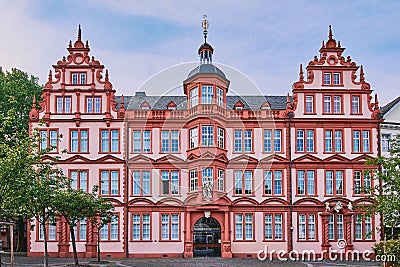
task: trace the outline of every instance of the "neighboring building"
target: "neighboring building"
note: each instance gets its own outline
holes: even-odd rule
[[[44,147],[54,143],[56,134],[65,135],[55,154],[67,147],[69,154],[63,155],[59,165],[72,179],[74,188],[88,190],[95,184],[100,184],[100,193],[115,203],[117,219],[102,231],[100,238],[102,255],[116,257],[189,257],[197,256],[254,257],[267,245],[270,251],[314,250],[318,253],[329,248],[338,249],[338,242],[348,250],[354,249],[360,251],[368,249],[381,238],[375,229],[379,224],[378,216],[362,217],[363,211],[355,208],[359,204],[371,203],[361,190],[361,186],[372,186],[371,178],[362,174],[367,159],[377,156],[379,112],[377,103],[371,103],[371,90],[361,67],[358,80],[355,73],[360,69],[349,57],[343,58],[344,49],[334,40],[330,29],[329,38],[306,68],[306,79],[301,66],[299,80],[293,84],[292,96],[227,96],[230,82],[223,72],[212,63],[213,47],[205,42],[199,47],[200,65],[190,72],[183,82],[183,94],[179,96],[149,96],[144,92],[137,92],[134,96],[116,97],[107,73],[103,76],[104,66],[89,55],[89,46],[82,43],[79,29],[78,40],[68,47],[69,55],[54,65],[55,75],[51,73],[43,91],[40,111],[34,102],[30,116],[31,127],[40,127],[41,137],[48,137],[48,141],[40,145]],[[56,226],[49,226],[50,255],[64,257],[71,255],[72,249],[66,224],[60,217]],[[83,222],[77,227],[80,256],[93,257],[97,236],[88,222]],[[43,248],[41,232],[34,221],[35,227],[29,233],[29,255],[41,256]],[[40,119],[45,120],[46,126],[37,126]]]
[[[389,155],[388,151],[390,147],[390,140],[400,136],[400,96],[395,99],[381,108],[383,121],[380,125],[381,137],[381,151],[383,156],[387,156]]]

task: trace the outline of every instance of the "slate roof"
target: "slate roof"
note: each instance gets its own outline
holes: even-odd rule
[[[188,73],[187,79],[188,79],[197,74],[217,74],[225,79],[226,79],[226,77],[225,75],[219,68],[212,64],[201,64]]]
[[[168,103],[172,100],[177,106],[177,110],[183,110],[187,109],[187,96],[149,96],[142,94],[137,95],[133,96],[124,96],[125,108],[127,110],[141,110],[141,104],[145,101],[150,104],[152,110],[166,110]],[[244,109],[259,110],[264,102],[267,101],[269,102],[272,110],[282,110],[286,109],[286,105],[287,97],[285,96],[232,96],[228,95],[226,103],[227,109],[233,109],[234,105],[240,100],[244,105]],[[121,101],[121,96],[116,96],[115,101],[119,102],[117,107]]]
[[[400,96],[398,97],[384,106],[382,107],[381,108],[382,115],[384,115],[390,110],[399,102],[400,102]]]

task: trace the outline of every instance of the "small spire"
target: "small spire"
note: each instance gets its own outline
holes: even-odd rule
[[[332,29],[330,24],[329,26],[329,40],[332,40],[333,38]]]
[[[291,103],[290,97],[288,92],[287,94],[287,102],[286,109],[291,109],[292,108]]]
[[[69,47],[72,48],[72,41],[70,39],[69,43]]]
[[[363,67],[361,64],[360,69],[360,82],[363,83],[365,82],[364,74]]]
[[[87,39],[86,42],[86,48],[89,48],[89,43]]]
[[[81,26],[79,23],[78,30],[78,41],[81,41]]]
[[[300,68],[299,77],[301,82],[305,81],[304,80],[304,78],[302,64],[300,64]]]
[[[338,46],[340,49],[341,45],[340,41],[338,41],[338,42]]]
[[[378,96],[379,95],[375,94],[375,102],[374,100],[375,104],[374,102],[375,106],[375,108],[374,106],[375,110],[378,110],[379,109],[379,105]]]
[[[121,102],[121,106],[124,106],[124,95],[122,95]]]
[[[322,48],[326,47],[325,46],[325,43],[323,39],[322,44]]]
[[[52,80],[52,72],[53,71],[49,70],[48,79],[49,82],[53,81]]]
[[[109,77],[108,70],[107,68],[105,75],[105,81],[108,82]]]
[[[36,95],[33,95],[32,108],[35,109],[36,107]]]

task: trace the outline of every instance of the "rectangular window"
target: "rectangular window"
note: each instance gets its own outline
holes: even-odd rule
[[[101,131],[101,152],[119,152],[119,130],[117,129],[112,129],[114,130],[108,129],[104,129],[102,130]]]
[[[198,189],[198,172],[195,168],[194,170],[190,170],[190,192],[195,191]]]
[[[141,130],[143,131],[138,130],[134,130],[133,133],[133,152],[135,153],[139,153],[141,152],[146,153],[150,153],[151,151],[151,135],[149,130]]]
[[[297,130],[296,139],[296,144],[297,152],[304,152],[304,130]]]
[[[307,152],[313,152],[314,150],[314,130],[307,130],[306,133],[307,134],[306,137],[306,146]]]
[[[342,131],[340,130],[336,130],[334,131],[335,133],[334,141],[335,143],[335,152],[339,152],[339,153],[343,151],[342,148]]]
[[[265,171],[264,174],[264,194],[267,195],[281,195],[282,193],[282,184],[283,186],[282,177],[282,171]]]
[[[53,153],[54,151],[54,153],[58,152],[58,134],[57,130],[40,130],[39,132],[40,138],[39,147],[41,151],[47,151]]]
[[[74,84],[78,84],[78,74],[79,73],[76,72],[72,73],[72,75],[71,79],[72,79],[71,83]]]
[[[354,132],[353,130],[353,152],[361,152],[360,141],[360,132],[359,130],[355,130]]]
[[[283,240],[283,218],[282,220],[283,215],[281,214],[265,214],[264,217],[265,237],[266,240]]]
[[[325,130],[325,152],[332,152],[332,130]]]
[[[53,218],[49,218],[46,225],[47,240],[49,241],[53,241],[57,240],[57,236],[56,220]],[[37,221],[38,233],[38,240],[44,240],[44,233],[42,228],[42,224]]]
[[[71,97],[67,97],[63,96],[65,97],[56,97],[56,113],[71,113]]]
[[[220,191],[224,191],[224,183],[225,171],[220,169],[218,169],[217,186],[217,190]]]
[[[161,131],[161,152],[166,153],[175,153],[179,152],[179,131],[174,130],[172,131]]]
[[[212,104],[213,102],[214,94],[213,90],[213,86],[207,86],[203,85],[202,88],[202,104]]]
[[[218,147],[224,149],[224,129],[219,127],[217,128],[218,130]]]
[[[79,153],[83,153],[88,152],[88,130],[84,129],[72,129],[74,130],[70,130],[70,152],[74,153],[78,152]]]
[[[253,240],[253,214],[235,214],[235,239],[238,240]]]
[[[80,84],[86,84],[86,73],[80,73],[79,77],[80,75]]]
[[[86,218],[81,220],[80,219],[79,226],[79,235],[75,235],[78,236],[79,240],[84,241],[82,240],[86,240],[87,232],[87,223]]]
[[[334,106],[333,104],[334,110],[333,108],[334,113],[342,113],[341,104],[341,96],[334,96]]]
[[[86,112],[89,113],[100,113],[101,111],[101,97],[86,97]]]
[[[333,84],[335,85],[339,85],[340,83],[340,73],[333,73]]]
[[[370,152],[370,131],[368,130],[363,130],[362,132],[362,136],[363,152]]]
[[[389,134],[382,134],[382,143],[381,141],[382,147],[382,151],[386,151],[385,152],[389,151],[390,147],[390,143],[391,135]]]
[[[281,130],[274,130],[274,151],[277,152],[281,152]]]
[[[331,240],[343,239],[344,235],[344,228],[343,214],[331,214],[330,216],[329,214],[328,229],[328,239]]]
[[[209,182],[213,183],[213,169],[211,168],[203,168],[202,171],[202,185],[203,187],[205,182]]]
[[[355,239],[358,240],[372,240],[373,236],[372,217],[373,216],[369,215],[356,214],[355,219]]]
[[[298,221],[298,239],[301,240],[316,240],[316,215],[314,214],[299,214]]]
[[[252,187],[253,179],[252,175],[253,175],[251,171],[236,171],[235,174],[235,194],[238,195],[251,195],[252,193]]]
[[[162,171],[161,174],[162,194],[165,195],[175,195],[179,194],[179,172],[177,171]]]
[[[194,107],[194,106],[198,105],[198,88],[196,87],[190,90],[190,107]]]
[[[214,130],[213,132],[214,127],[209,125],[205,126],[202,126],[202,146],[209,147],[214,146]]]
[[[308,95],[306,96],[305,97],[305,113],[314,113],[314,96]]]
[[[331,96],[324,96],[324,113],[331,113]]]
[[[71,188],[77,190],[81,190],[85,192],[87,192],[88,188],[88,171],[86,170],[70,170],[69,175],[70,173],[71,184]]]
[[[107,224],[102,227],[101,232],[100,238],[101,240],[105,240],[112,241],[119,240],[119,220],[118,215],[113,215],[112,218],[111,222]]]
[[[242,152],[242,131],[240,130],[235,130],[234,137],[234,151],[237,152]]]
[[[344,179],[343,175],[343,171],[326,171],[325,178],[325,191],[326,195],[342,195],[344,191],[343,186]]]
[[[223,89],[217,87],[217,103],[218,105],[223,107],[224,105],[224,93]]]
[[[351,109],[351,113],[354,114],[360,114],[360,96],[352,96]]]
[[[300,195],[315,195],[315,171],[310,170],[306,171],[302,170],[298,170],[300,171],[297,171],[297,194]]]
[[[353,178],[354,190],[354,194],[357,195],[362,195],[367,194],[370,189],[372,185],[372,181],[370,175],[371,174],[364,174],[360,171],[354,171]]]
[[[161,240],[179,240],[179,214],[161,214]]]
[[[264,152],[271,152],[272,150],[272,130],[264,130]]]
[[[101,195],[118,195],[119,193],[119,171],[117,170],[104,170],[100,171],[100,191]]]
[[[198,127],[196,127],[189,130],[190,137],[189,140],[190,138],[190,143],[189,148],[192,149],[198,146]]]
[[[132,184],[133,188],[132,191],[133,195],[150,195],[150,171],[133,171],[132,174],[133,183]]]
[[[234,137],[234,146],[235,152],[251,152],[252,150],[252,130],[235,130]]]
[[[330,85],[331,83],[331,73],[324,73],[324,85]]]
[[[133,214],[132,217],[132,240],[135,241],[139,241],[143,240],[147,241],[150,240],[150,231],[151,227],[150,214]]]

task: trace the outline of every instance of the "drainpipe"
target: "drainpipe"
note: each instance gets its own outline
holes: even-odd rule
[[[381,123],[383,119],[383,116],[380,116],[379,118],[377,130],[378,139],[377,150],[378,150],[377,155],[379,158],[381,155]],[[381,212],[380,215],[380,229],[383,229],[380,234],[380,239],[383,240],[385,239],[384,224],[384,220]],[[381,174],[382,171],[382,167],[380,163],[378,166],[378,169]],[[383,182],[379,181],[379,187],[382,188],[382,183]],[[381,189],[379,195],[382,195]]]
[[[288,139],[289,139],[287,143],[288,144],[289,152],[289,156],[288,154],[289,160],[289,184],[290,182],[289,189],[289,199],[290,219],[290,226],[289,235],[290,233],[289,240],[290,244],[289,247],[289,251],[293,251],[293,200],[292,193],[293,195],[292,174],[292,159],[291,138],[291,125],[293,116],[293,112],[289,112],[289,117],[288,132],[289,130]]]
[[[129,152],[129,123],[125,112],[125,117],[123,121],[123,126],[125,129],[125,167],[124,165],[125,171],[125,183],[126,187],[125,198],[125,202],[124,223],[124,228],[125,236],[124,234],[125,250],[125,257],[129,259],[129,222],[128,224],[129,218],[128,206],[129,198],[129,174],[130,176],[128,164]]]

